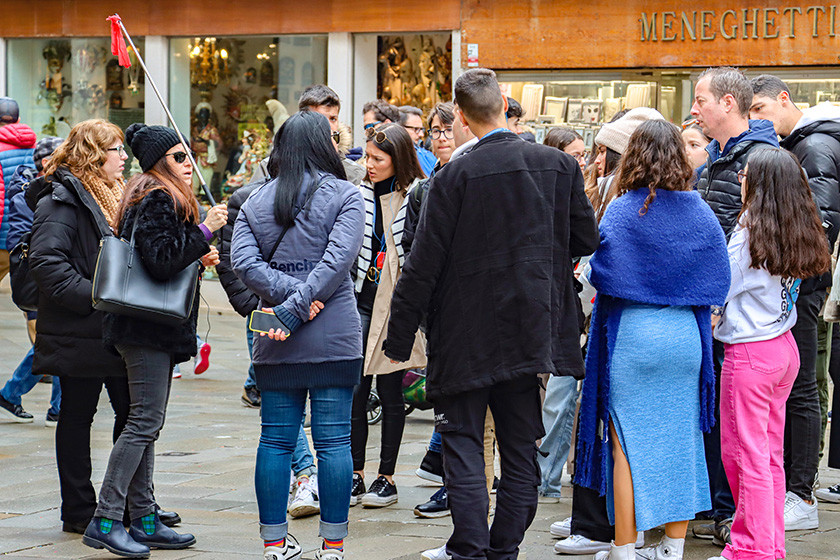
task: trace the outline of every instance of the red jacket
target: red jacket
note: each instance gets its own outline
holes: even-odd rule
[[[34,166],[32,158],[33,152],[36,142],[35,132],[27,125],[19,123],[0,126],[0,198],[3,202],[0,206],[0,223],[4,222],[5,210],[8,204],[5,194],[5,186],[11,178],[19,165],[25,165]],[[6,249],[6,233],[9,224],[4,224],[0,229],[0,249]]]

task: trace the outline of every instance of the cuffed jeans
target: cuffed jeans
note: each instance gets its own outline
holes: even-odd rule
[[[22,361],[14,371],[11,378],[7,382],[0,391],[0,395],[7,401],[14,405],[21,405],[22,401],[21,396],[26,394],[37,384],[42,376],[32,375],[32,365],[34,357],[34,347],[31,347]],[[60,409],[61,397],[61,385],[55,377],[52,383],[52,385],[49,413],[58,414]]]
[[[536,513],[538,497],[537,490],[540,481],[536,442],[544,433],[541,419],[539,386],[537,376],[525,376],[484,388],[439,398],[435,404],[436,430],[442,434],[445,477],[454,528],[445,548],[454,560],[512,560],[517,558],[522,540]],[[485,442],[485,420],[488,404],[493,415],[500,456],[501,476],[496,498],[496,510],[492,525],[488,530],[487,515],[489,502],[484,464]]]
[[[320,507],[320,536],[328,540],[342,540],[348,535],[348,515],[353,472],[350,442],[350,421],[353,387],[331,387],[329,388],[293,389],[278,391],[262,390],[262,428],[256,461],[255,484],[260,524],[260,533],[263,540],[275,541],[285,538],[288,531],[287,513],[288,475],[291,467],[291,459],[301,428],[301,420],[307,395],[309,394],[312,417],[311,431],[318,461],[318,491]]]
[[[100,493],[99,502],[95,516],[115,520],[122,520],[127,500],[130,517],[134,519],[153,513],[156,509],[153,495],[154,445],[164,424],[165,414],[171,387],[171,374],[174,364],[172,355],[159,350],[129,345],[117,344],[116,348],[125,361],[131,402],[127,424],[112,449]]]
[[[785,416],[785,404],[800,367],[798,351],[793,336],[788,332],[781,336],[765,341],[726,345],[726,355],[721,378],[721,440],[723,461],[737,507],[731,530],[731,544],[727,544],[722,556],[730,560],[772,560],[785,557],[784,505],[786,489],[783,465],[783,452]]]
[[[578,395],[577,380],[571,377],[551,375],[546,386],[546,394],[543,406],[542,418],[547,434],[543,439],[540,448],[541,453],[537,458],[542,474],[542,479],[539,491],[541,495],[552,497],[561,497],[561,479],[563,468],[567,460],[570,449],[576,402]]]
[[[790,331],[795,339],[800,359],[800,368],[787,401],[784,446],[784,462],[787,481],[787,489],[805,500],[810,500],[818,469],[820,438],[820,408],[816,374],[817,344],[817,317],[827,295],[823,290],[814,293],[800,296],[796,303],[798,319],[795,325]]]

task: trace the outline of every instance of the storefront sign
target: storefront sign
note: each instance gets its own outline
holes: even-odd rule
[[[669,11],[642,13],[639,19],[641,30],[641,41],[713,41],[719,37],[727,40],[772,39],[796,39],[796,33],[809,33],[814,39],[821,36],[836,37],[836,5],[799,7],[730,9],[719,12],[712,10],[682,12]]]
[[[479,67],[478,56],[478,43],[468,43],[467,46],[467,67]]]

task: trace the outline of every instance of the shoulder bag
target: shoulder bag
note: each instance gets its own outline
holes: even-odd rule
[[[113,235],[107,235],[101,239],[93,280],[92,296],[94,309],[158,323],[174,325],[181,324],[191,315],[199,282],[200,262],[195,261],[168,280],[162,281],[151,276],[146,269],[135,247],[135,234],[139,218],[139,210],[128,241]]]

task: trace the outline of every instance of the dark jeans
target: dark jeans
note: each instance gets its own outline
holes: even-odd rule
[[[797,322],[791,331],[796,341],[800,357],[800,369],[787,401],[785,432],[785,471],[787,482],[787,489],[803,499],[810,500],[818,469],[821,419],[816,372],[817,348],[817,317],[826,297],[825,291],[818,291],[812,294],[800,295],[796,303]]]
[[[718,521],[733,517],[735,513],[735,503],[722,462],[721,455],[720,422],[720,384],[721,370],[724,357],[724,344],[716,340],[713,343],[713,355],[716,379],[715,414],[715,423],[710,433],[704,433],[704,442],[705,456],[710,485],[713,518]]]
[[[832,331],[832,340],[829,373],[834,385],[834,389],[831,410],[836,411],[840,411],[840,374],[840,324],[834,324]],[[840,426],[836,429],[832,428],[830,431],[828,458],[828,466],[832,468],[840,468]]]
[[[399,371],[389,374],[376,376],[377,391],[382,407],[382,424],[379,473],[385,475],[394,474],[405,423],[405,407],[402,391],[403,372]],[[363,471],[365,464],[365,454],[368,436],[367,403],[372,386],[373,376],[362,375],[361,380],[354,390],[351,420],[351,442],[354,471]],[[359,309],[362,326],[363,344],[366,348],[371,319],[370,312]]]
[[[90,432],[103,384],[107,391],[114,414],[113,441],[117,440],[125,425],[128,417],[130,400],[127,380],[123,377],[99,377],[83,378],[61,376],[53,379],[53,383],[61,383],[62,401],[56,432],[56,455],[61,495],[61,519],[66,522],[82,524],[88,522],[93,516],[97,503],[96,493],[91,482],[91,470]]]
[[[130,516],[134,519],[153,513],[155,509],[152,486],[154,463],[154,445],[164,424],[166,407],[170,393],[173,356],[156,349],[117,344],[116,348],[125,361],[131,402],[128,419],[125,428],[117,440],[112,450],[100,493],[99,503],[95,516],[115,520],[122,519],[127,502]]]
[[[599,492],[586,487],[574,484],[573,488],[571,526],[571,534],[585,537],[591,540],[610,543],[614,538],[615,531],[608,518],[606,496],[600,496]]]
[[[486,388],[439,399],[435,406],[436,431],[442,434],[445,479],[454,528],[445,548],[454,560],[478,559],[497,560],[511,560],[517,558],[522,540],[536,513],[538,497],[537,488],[541,480],[537,457],[536,440],[544,436],[540,404],[539,381],[536,376],[526,376]],[[488,405],[493,415],[501,465],[501,476],[496,498],[496,510],[492,525],[488,530],[487,517],[489,501],[484,466],[484,439],[485,417]]]

